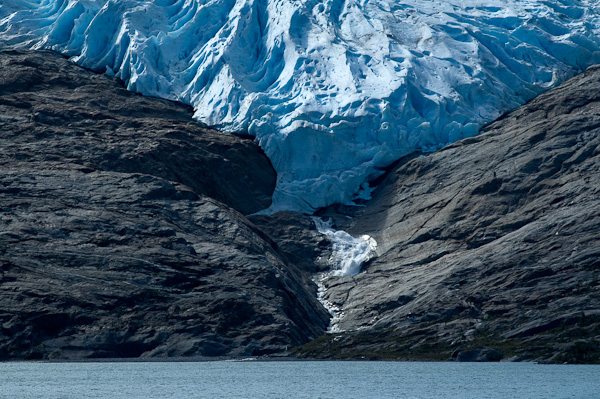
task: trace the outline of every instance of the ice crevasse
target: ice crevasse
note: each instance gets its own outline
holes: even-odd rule
[[[192,104],[197,120],[216,129],[253,135],[272,162],[279,176],[270,212],[286,209],[306,212],[338,202],[347,204],[368,194],[368,181],[376,178],[389,163],[413,151],[430,151],[477,133],[481,126],[600,60],[600,2],[594,0],[120,0],[0,0],[0,48],[46,48],[61,52],[83,67],[117,76],[133,91]]]

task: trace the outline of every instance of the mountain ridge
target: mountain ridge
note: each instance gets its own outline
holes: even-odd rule
[[[1,359],[69,359],[151,357],[253,356],[277,353],[323,333],[329,316],[316,299],[316,286],[274,246],[272,240],[242,215],[268,207],[277,176],[263,152],[252,141],[207,129],[192,120],[191,108],[165,100],[144,97],[123,89],[114,79],[85,70],[53,52],[0,51],[0,352]]]

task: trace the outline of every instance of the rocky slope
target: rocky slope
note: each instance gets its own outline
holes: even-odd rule
[[[377,256],[355,277],[331,278],[326,281],[328,300],[342,309],[343,315],[338,327],[345,333],[325,336],[304,347],[299,353],[312,357],[487,360],[514,359],[559,362],[600,362],[600,67],[593,67],[583,74],[539,97],[487,127],[480,136],[464,140],[430,155],[403,160],[382,183],[368,206],[354,213],[351,221],[329,210],[325,215],[334,216],[338,225],[354,234],[369,234],[378,241]]]
[[[100,357],[257,355],[279,352],[324,333],[329,315],[317,301],[315,284],[273,242],[242,215],[269,207],[276,176],[267,158],[252,141],[206,129],[191,120],[192,109],[172,102],[139,96],[123,89],[116,80],[86,71],[51,52],[0,52],[0,302],[0,358],[96,358]]]
[[[67,359],[110,357],[235,356],[290,353],[303,357],[450,360],[531,360],[555,362],[600,362],[600,101],[600,68],[593,68],[487,127],[482,135],[462,141],[427,156],[412,155],[398,162],[363,208],[335,207],[318,212],[354,235],[368,234],[378,242],[377,252],[357,276],[327,277],[325,299],[342,310],[338,334],[325,334],[330,316],[318,301],[313,277],[330,266],[331,242],[317,231],[311,218],[297,213],[244,216],[269,207],[276,177],[268,160],[252,141],[203,128],[191,120],[191,109],[176,103],[140,96],[124,90],[117,80],[85,71],[52,52],[0,52],[0,358]]]

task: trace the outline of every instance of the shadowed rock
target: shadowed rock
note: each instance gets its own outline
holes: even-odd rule
[[[316,300],[316,287],[268,238],[242,215],[268,207],[276,176],[266,157],[253,142],[204,128],[191,120],[191,108],[167,101],[143,97],[124,90],[112,79],[91,73],[50,52],[1,52],[0,57],[0,291],[0,358],[51,358],[70,359],[107,357],[242,356],[278,353],[322,334],[328,322],[328,314]]]
[[[116,81],[105,76],[91,73],[50,52],[24,52],[4,51],[0,60],[0,106],[2,129],[3,161],[41,158],[45,161],[71,162],[93,170],[149,174],[186,185],[197,193],[219,200],[244,214],[253,213],[269,207],[277,176],[269,161],[258,146],[249,141],[204,128],[192,119],[192,108],[178,103],[137,95],[122,88]]]

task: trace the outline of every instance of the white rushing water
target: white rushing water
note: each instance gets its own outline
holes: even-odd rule
[[[416,150],[427,152],[478,132],[479,127],[600,60],[600,3],[596,0],[124,0],[0,0],[0,48],[48,48],[72,57],[73,61],[85,67],[120,77],[130,90],[192,104],[197,120],[223,130],[254,135],[279,174],[271,212],[284,209],[307,212],[336,202],[348,204],[357,196],[368,197],[365,182],[378,176],[383,168],[394,160]]]
[[[332,317],[329,324],[328,332],[333,333],[340,332],[339,323],[344,315],[343,310],[326,299],[326,293],[325,280],[333,277],[348,276],[353,276],[359,273],[363,264],[374,257],[377,246],[377,242],[371,237],[367,235],[363,235],[359,237],[354,237],[342,230],[337,230],[333,228],[331,219],[325,221],[318,217],[313,217],[317,230],[322,234],[329,238],[332,244],[332,255],[328,261],[331,267],[330,271],[317,275],[314,281],[318,287],[318,299],[329,312]]]
[[[332,228],[332,220],[323,221],[321,218],[313,217],[317,230],[329,238],[332,243],[332,256],[329,261],[332,266],[332,275],[337,276],[354,275],[358,274],[363,263],[371,259],[375,254],[377,243],[373,238],[367,235],[363,235],[359,237],[354,237],[342,230],[336,230]]]
[[[327,290],[324,283],[325,279],[331,277],[331,273],[320,273],[313,280],[316,284],[318,288],[317,297],[318,300],[329,313],[331,317],[329,325],[326,332],[329,333],[337,333],[341,332],[339,327],[339,323],[344,315],[343,311],[336,305],[332,303],[325,298],[326,296]]]

